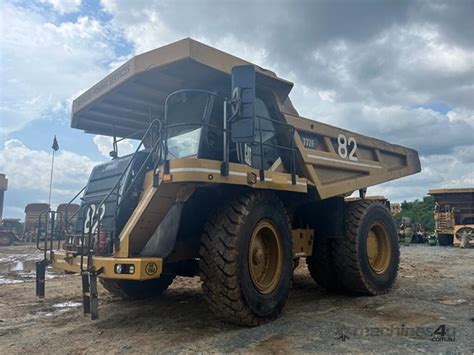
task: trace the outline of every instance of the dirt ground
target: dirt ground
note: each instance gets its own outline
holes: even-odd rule
[[[474,249],[460,249],[449,247],[432,247],[421,245],[401,246],[402,259],[399,278],[393,291],[386,295],[375,297],[352,297],[328,294],[313,282],[303,262],[296,271],[294,285],[282,316],[274,322],[255,328],[244,328],[221,322],[209,311],[202,295],[199,279],[178,278],[160,300],[151,301],[123,301],[111,296],[103,288],[99,290],[100,320],[92,321],[82,315],[80,277],[76,275],[64,275],[50,270],[46,285],[46,298],[42,300],[35,299],[34,261],[41,257],[32,244],[0,248],[0,354],[32,352],[39,353],[131,353],[230,352],[296,353],[309,352],[364,352],[390,353],[451,352],[474,353]]]

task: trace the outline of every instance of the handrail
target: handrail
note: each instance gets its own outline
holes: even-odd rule
[[[84,269],[84,247],[85,242],[84,227],[81,234],[81,249],[80,268],[82,272],[86,271],[90,271],[93,266],[92,263],[92,252],[93,254],[92,242],[93,226],[95,225],[94,220],[97,220],[97,228],[100,229],[101,223],[101,217],[100,212],[101,208],[114,192],[118,188],[119,188],[125,175],[134,161],[140,149],[144,144],[144,140],[152,130],[155,125],[158,124],[159,137],[161,134],[161,122],[155,118],[149,125],[138,146],[114,185],[100,202],[93,214],[90,207],[94,202],[87,203],[83,205],[83,210],[87,214],[89,214],[90,226],[88,232],[88,237],[87,268]],[[116,219],[117,211],[120,206],[119,199],[119,194],[118,192],[116,200],[117,204],[114,213],[114,222]],[[144,163],[148,160],[150,155],[159,144],[161,140],[160,136]],[[114,240],[115,238],[115,226],[114,228]],[[143,168],[144,164],[143,164],[139,171]]]
[[[98,206],[101,206],[111,195],[114,190],[119,186],[120,182],[125,174],[128,170],[132,163],[138,153],[138,152],[143,145],[143,138],[142,139],[137,148],[121,174],[117,180],[115,184],[109,192],[102,200]],[[147,135],[156,122],[157,123],[162,124],[156,119],[151,122],[151,123],[147,129],[143,137],[147,137]]]
[[[77,215],[80,208],[75,211],[72,216],[68,219],[68,210],[70,206],[79,195],[86,189],[87,185],[87,183],[68,203],[66,207],[65,216],[65,230],[68,231],[69,224],[76,215]],[[62,224],[62,219],[61,222]]]

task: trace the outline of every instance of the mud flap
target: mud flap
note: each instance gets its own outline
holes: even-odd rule
[[[156,257],[165,258],[170,255],[174,248],[180,224],[180,221],[184,205],[184,202],[178,202],[173,205],[168,212],[145,246],[141,253],[141,256],[146,257]]]

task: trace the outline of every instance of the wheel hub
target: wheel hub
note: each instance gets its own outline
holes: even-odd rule
[[[268,294],[272,292],[277,286],[281,277],[283,264],[283,251],[280,237],[276,229],[270,221],[266,220],[261,220],[256,226],[250,239],[249,246],[248,259],[249,271],[252,282],[259,293]]]
[[[257,248],[254,250],[253,257],[253,262],[255,265],[259,265],[263,263],[264,261],[264,257],[263,250],[259,248]]]
[[[391,246],[390,242],[389,235],[384,225],[376,223],[371,226],[367,235],[367,256],[369,265],[374,272],[378,274],[384,273],[388,268],[390,264],[391,258]]]

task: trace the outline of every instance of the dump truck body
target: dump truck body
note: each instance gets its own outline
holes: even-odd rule
[[[65,232],[72,232],[76,228],[77,220],[77,214],[80,207],[78,204],[63,203],[58,206],[56,210],[59,214],[60,220],[56,222],[59,224],[61,230]]]
[[[38,236],[38,230],[44,230],[44,224],[42,226],[39,218],[41,213],[45,211],[49,210],[49,205],[45,203],[30,203],[25,208],[25,222],[22,240],[27,241],[32,241],[37,240]],[[40,238],[43,236],[39,236]]]
[[[474,246],[474,188],[454,188],[452,189],[435,189],[429,190],[428,194],[434,197],[435,201],[434,219],[435,221],[435,231],[442,244],[451,244],[458,246],[466,242]]]
[[[371,232],[365,236],[354,230],[354,237],[367,238],[367,251],[374,284],[364,292],[375,294],[385,292],[394,281],[398,257],[398,237],[385,199],[364,199],[367,187],[419,172],[420,166],[417,151],[298,116],[288,96],[293,84],[264,69],[190,39],[186,39],[134,57],[73,101],[71,126],[89,133],[137,139],[139,143],[135,154],[122,157],[114,149],[112,161],[95,166],[83,195],[74,235],[58,250],[48,250],[53,267],[94,277],[98,275],[107,289],[142,296],[153,291],[166,289],[175,275],[201,275],[206,292],[213,292],[214,286],[218,243],[232,254],[241,248],[228,246],[243,237],[244,257],[247,299],[242,306],[246,314],[235,315],[227,308],[229,320],[241,319],[241,324],[256,325],[269,319],[281,310],[291,281],[289,263],[301,257],[311,258],[318,242],[342,251],[348,224],[353,226],[366,218]],[[359,191],[360,199],[344,201],[353,191]],[[233,234],[228,241],[217,242],[227,233]],[[277,297],[275,301],[263,302],[261,297]],[[228,255],[224,263],[241,257]],[[232,270],[239,272],[240,264],[231,264]],[[379,275],[389,273],[384,285]],[[264,308],[254,309],[253,301]],[[217,222],[222,223],[218,234]],[[390,247],[395,239],[397,247]]]

